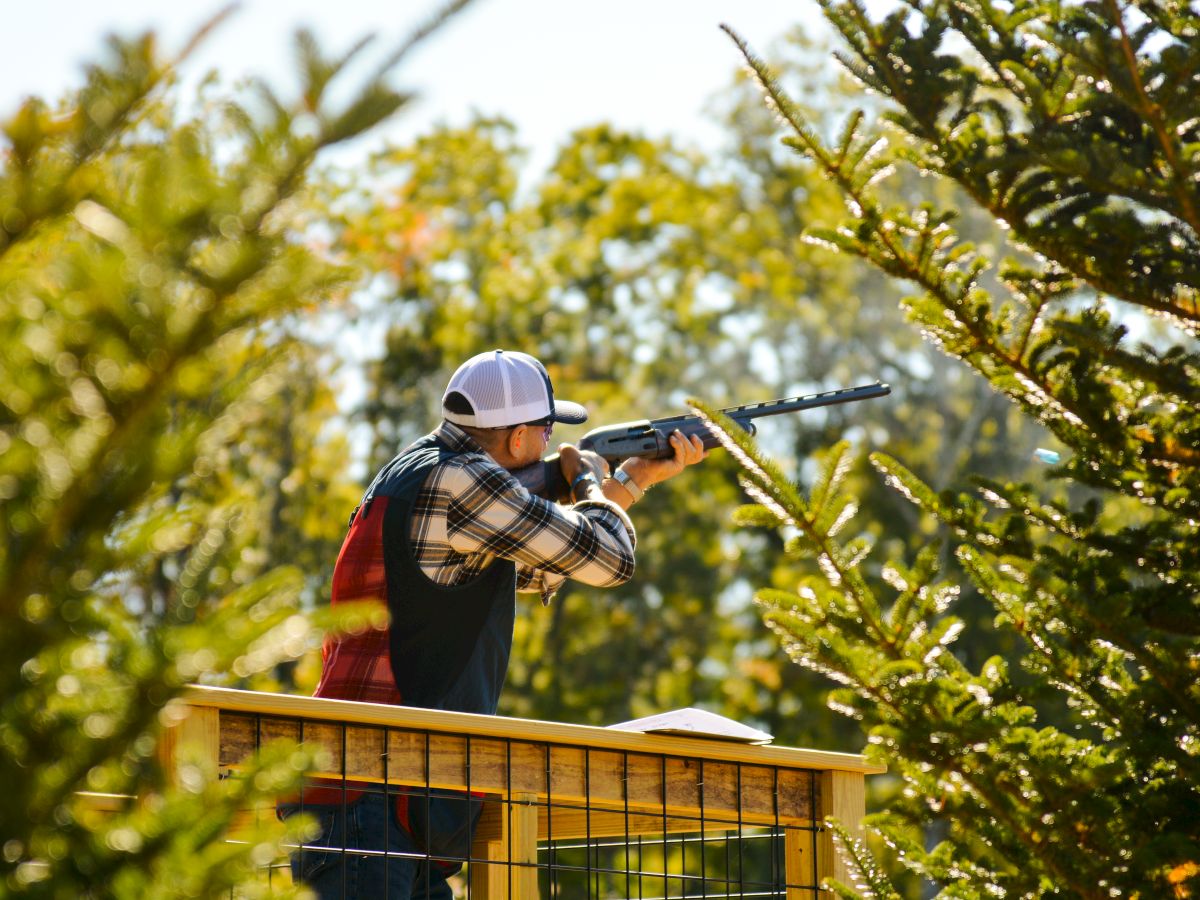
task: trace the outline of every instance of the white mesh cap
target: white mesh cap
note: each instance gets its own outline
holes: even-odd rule
[[[550,379],[543,365],[531,355],[514,351],[495,350],[474,356],[461,365],[451,378],[444,393],[442,413],[445,419],[456,424],[482,428],[500,428],[541,421],[577,424],[587,420],[587,410],[579,404],[555,399]],[[456,392],[461,394],[471,406],[473,413],[456,412],[446,408],[446,396]]]

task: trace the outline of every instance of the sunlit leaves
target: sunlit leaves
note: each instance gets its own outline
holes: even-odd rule
[[[233,814],[248,807],[268,809],[273,797],[295,785],[313,760],[296,746],[272,748],[234,779],[204,784],[187,758],[167,774],[157,764],[161,732],[178,718],[171,701],[189,681],[259,683],[283,664],[314,650],[326,629],[359,630],[382,623],[379,609],[355,608],[308,618],[302,614],[345,520],[312,517],[321,500],[344,498],[346,446],[324,426],[334,406],[311,347],[295,336],[295,316],[337,294],[348,273],[319,258],[288,228],[288,204],[318,150],[390,115],[405,99],[375,81],[340,106],[325,91],[341,66],[320,67],[317,46],[308,39],[304,112],[283,102],[250,103],[203,88],[201,102],[184,113],[172,72],[150,37],[112,41],[109,59],[89,69],[86,86],[55,110],[31,100],[5,123],[6,151],[0,169],[0,515],[6,538],[0,549],[0,648],[7,663],[0,669],[0,818],[5,824],[0,893],[85,897],[100,887],[117,896],[209,896],[237,888],[242,896],[267,894],[256,872],[280,855],[285,829],[270,814],[227,842]],[[337,124],[315,137],[302,116],[316,112]],[[102,813],[80,792],[112,795],[116,808]]]

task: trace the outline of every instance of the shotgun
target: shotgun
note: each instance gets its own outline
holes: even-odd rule
[[[582,437],[577,446],[582,450],[589,450],[603,457],[613,469],[630,457],[665,458],[673,455],[668,436],[677,429],[687,437],[695,434],[700,436],[707,451],[720,446],[719,441],[698,415],[681,415],[651,420],[641,420],[605,426],[590,431]],[[753,419],[880,397],[890,394],[890,385],[877,382],[872,384],[727,408],[720,410],[751,435],[757,433]],[[569,486],[561,471],[558,453],[513,473],[530,493],[560,501],[568,498]]]

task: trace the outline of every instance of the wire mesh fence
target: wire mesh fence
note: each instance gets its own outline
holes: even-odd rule
[[[544,898],[637,898],[641,900],[673,900],[685,898],[784,898],[796,896],[815,897],[815,870],[801,883],[792,883],[786,874],[783,833],[769,828],[747,828],[718,834],[698,832],[673,835],[646,834],[621,836],[612,840],[582,841],[551,841],[539,849],[538,896]]]
[[[819,897],[820,771],[732,758],[728,747],[714,759],[696,753],[691,739],[688,753],[644,752],[567,742],[321,721],[224,711],[220,720],[220,759],[223,771],[236,772],[236,763],[277,736],[322,744],[333,759],[327,771],[314,773],[300,793],[278,807],[284,815],[305,814],[316,820],[319,835],[294,848],[290,861],[278,861],[269,868],[270,879],[320,880],[323,895],[364,896],[363,883],[385,896],[410,878],[433,894],[444,878],[443,896],[481,900],[528,898],[673,900],[677,898],[769,898],[815,900]],[[745,747],[748,758],[761,748]]]
[[[783,830],[747,826],[739,830],[661,834],[654,833],[619,835],[610,838],[539,840],[534,860],[489,857],[475,849],[458,856],[415,851],[410,853],[364,849],[342,841],[333,846],[314,841],[295,848],[295,858],[303,871],[305,855],[326,858],[346,887],[345,896],[360,896],[349,886],[360,881],[349,873],[356,860],[380,862],[383,896],[389,896],[387,861],[403,860],[464,866],[447,879],[453,898],[524,897],[609,900],[613,898],[637,898],[643,900],[683,900],[687,898],[817,898],[815,866],[804,873],[789,872],[785,859],[786,837]],[[292,866],[283,859],[270,865],[271,881],[293,882]]]

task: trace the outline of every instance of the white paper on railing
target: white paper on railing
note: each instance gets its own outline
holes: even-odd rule
[[[644,733],[671,734],[721,739],[749,743],[769,743],[774,735],[750,727],[728,718],[704,710],[688,707],[608,726],[610,729]]]

